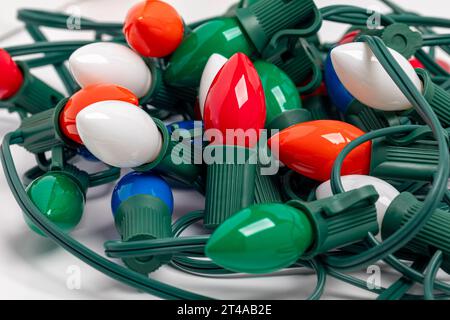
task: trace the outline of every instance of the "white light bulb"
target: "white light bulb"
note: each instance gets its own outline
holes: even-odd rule
[[[406,110],[413,107],[384,69],[367,44],[362,42],[355,42],[338,46],[331,51],[331,57],[334,68],[340,80],[344,86],[357,100],[370,107],[381,110],[388,111]],[[395,50],[389,49],[390,52],[419,91],[422,92],[422,83],[414,69],[407,59]]]
[[[94,84],[110,83],[125,87],[131,91],[138,97],[142,97],[149,91],[152,81],[152,76],[150,70],[141,57],[132,50],[122,44],[103,42],[99,42],[86,45],[73,52],[69,59],[69,65],[71,72],[78,84],[82,87]]]
[[[382,222],[387,209],[393,200],[399,195],[399,191],[387,182],[375,177],[364,175],[348,175],[340,177],[345,191],[348,191],[360,188],[365,186],[372,185],[380,196],[376,203],[377,216],[377,220],[381,229]],[[321,199],[329,197],[333,195],[331,187],[330,179],[317,187],[316,192],[316,198]]]
[[[105,163],[115,167],[126,168],[136,167],[153,161],[158,156],[162,146],[162,136],[152,118],[144,111],[138,107],[127,102],[108,100],[95,103],[90,105],[79,112],[76,118],[76,125],[81,139],[88,150],[96,157]]]
[[[216,53],[211,55],[203,71],[200,83],[199,92],[199,106],[202,117],[203,117],[205,103],[210,87],[216,76],[223,66],[228,60],[228,59],[221,55]]]

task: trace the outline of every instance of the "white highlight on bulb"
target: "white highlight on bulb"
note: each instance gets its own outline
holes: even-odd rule
[[[364,104],[375,109],[390,111],[405,110],[413,107],[384,69],[367,44],[362,42],[355,42],[338,46],[331,51],[331,59],[335,70],[340,80],[347,90],[358,100]],[[411,80],[418,90],[422,92],[422,82],[408,60],[395,50],[389,49],[390,52],[401,67]]]
[[[83,46],[73,52],[69,59],[69,64],[70,70],[76,81],[81,87],[85,87],[89,85],[106,83],[119,85],[128,89],[134,93],[138,98],[142,97],[149,91],[152,81],[152,76],[150,70],[141,57],[129,48],[121,44],[104,42],[98,42]]]
[[[228,60],[228,59],[223,56],[219,54],[214,53],[210,57],[203,71],[200,83],[199,92],[199,106],[202,118],[204,113],[204,107],[207,96],[212,83],[219,72],[223,66]]]
[[[77,129],[81,139],[88,150],[96,157],[105,163],[112,166],[122,168],[130,168],[139,166],[151,162],[156,159],[159,154],[162,147],[162,136],[152,118],[144,111],[140,108],[127,102],[109,100],[95,103],[90,105],[79,112],[76,118]]]
[[[379,198],[376,203],[377,219],[380,229],[387,209],[393,200],[399,195],[399,191],[387,182],[375,177],[364,175],[347,175],[341,177],[342,183],[345,191],[348,191],[360,188],[365,186],[372,185],[379,194]],[[321,199],[333,196],[330,180],[328,180],[317,187],[316,192],[316,198]]]

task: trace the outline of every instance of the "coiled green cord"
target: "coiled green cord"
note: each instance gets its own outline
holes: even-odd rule
[[[162,298],[173,299],[207,299],[204,296],[189,292],[149,278],[135,272],[129,269],[112,262],[100,255],[89,249],[73,238],[62,231],[44,216],[40,213],[39,209],[32,203],[25,190],[16,171],[10,149],[10,145],[21,143],[21,137],[15,132],[7,134],[4,138],[1,148],[1,159],[7,181],[15,198],[25,215],[40,229],[50,238],[65,249],[80,259],[94,268],[117,280],[143,291]]]
[[[434,300],[433,287],[433,285],[435,281],[437,273],[441,265],[443,259],[443,255],[442,251],[438,250],[437,250],[430,261],[430,262],[425,273],[424,286],[424,293],[425,299],[430,300]]]
[[[55,69],[63,83],[69,95],[73,94],[78,88],[78,86],[67,68],[62,60],[62,62],[56,62],[58,63],[52,62]],[[47,39],[37,26],[29,24],[25,27],[34,41],[42,41],[46,43]]]
[[[324,256],[325,263],[337,269],[353,269],[360,268],[380,259],[398,250],[411,240],[420,230],[424,226],[443,197],[446,189],[449,172],[448,164],[449,162],[449,153],[446,135],[444,135],[444,131],[432,109],[421,94],[415,87],[407,76],[389,52],[381,39],[373,37],[364,36],[362,39],[367,42],[374,54],[396,84],[414,107],[425,122],[429,125],[438,144],[439,150],[439,162],[434,181],[429,193],[425,199],[423,208],[399,230],[378,246],[370,248],[366,251],[352,257],[340,258],[329,256]],[[332,171],[331,184],[334,193],[338,193],[343,192],[343,187],[340,178],[340,172],[344,158],[357,146],[372,139],[387,135],[405,132],[409,130],[417,128],[416,126],[403,126],[399,127],[391,127],[371,132],[355,140],[348,144],[337,158]]]
[[[438,143],[441,155],[436,178],[425,200],[424,208],[401,229],[380,245],[369,233],[368,242],[374,246],[367,251],[353,255],[324,255],[325,267],[318,260],[302,261],[292,267],[306,266],[316,270],[318,277],[317,286],[310,298],[319,298],[322,293],[327,273],[331,276],[368,290],[364,281],[342,274],[338,270],[352,269],[366,265],[372,261],[383,259],[407,278],[424,284],[426,298],[447,298],[450,293],[450,285],[435,280],[442,258],[438,251],[431,260],[425,276],[413,268],[406,266],[391,254],[410,240],[425,223],[434,209],[430,199],[437,204],[444,194],[443,182],[448,176],[448,168],[442,163],[448,163],[448,149],[445,136],[433,112],[414,87],[410,86],[409,80],[392,59],[381,40],[365,37],[374,53],[403,92],[431,128]],[[17,174],[9,148],[10,145],[20,143],[20,137],[11,132],[6,136],[2,145],[1,156],[6,176],[15,197],[25,214],[51,238],[70,252],[95,268],[113,278],[150,293],[164,298],[179,299],[201,299],[205,297],[170,286],[142,276],[110,261],[97,254],[63,233],[43,216],[29,199]],[[185,271],[204,275],[233,274],[209,261],[197,259],[201,256],[208,236],[153,240],[153,243],[145,242],[124,243],[114,242],[104,243],[108,253],[120,257],[124,255],[135,256],[136,245],[141,245],[138,255],[152,255],[170,252],[175,254],[171,265]],[[11,47],[8,51],[13,55],[23,55],[35,53],[49,53],[46,57],[32,60],[35,64],[46,63],[53,58],[63,59],[63,55],[74,50],[80,46],[91,42],[68,41],[56,43],[38,43],[34,45]],[[340,167],[346,155],[356,146],[375,137],[414,130],[420,126],[403,126],[384,129],[370,133],[349,144],[337,160],[333,171],[332,184],[334,192],[343,191],[339,175]],[[364,26],[369,14],[364,9],[348,6],[331,6],[321,10],[323,16],[329,20]],[[381,16],[383,25],[387,25],[394,22],[404,22],[414,17],[416,26],[450,26],[449,20],[401,14],[396,15]],[[201,219],[202,213],[198,212],[183,217],[174,224],[173,229],[177,237],[191,224]],[[446,45],[446,37],[431,37],[426,37],[426,45]],[[24,19],[32,23],[40,23],[37,11],[26,13]],[[106,33],[113,32],[112,25],[104,24],[96,30]],[[400,285],[394,289],[399,290],[396,294],[401,296],[408,289],[404,286]],[[48,23],[56,23],[63,15],[56,14],[50,18]],[[422,59],[430,59],[428,68],[435,68],[429,55],[423,52]],[[403,298],[410,299],[422,298],[421,296],[404,294]],[[445,295],[433,295],[433,288],[445,292]],[[449,75],[437,68],[433,74]],[[372,290],[380,294],[385,292],[385,288]],[[85,26],[95,27],[90,20]],[[415,232],[408,234],[407,226]],[[122,37],[114,41],[124,41]],[[55,55],[55,50],[62,50]],[[167,245],[173,246],[169,251]]]

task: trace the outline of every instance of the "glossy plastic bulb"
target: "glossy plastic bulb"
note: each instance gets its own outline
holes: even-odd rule
[[[249,273],[268,273],[291,265],[313,244],[313,228],[307,217],[302,211],[283,204],[262,204],[255,205],[238,212],[229,218],[218,227],[209,239],[205,249],[206,255],[215,263],[231,271]]]
[[[243,32],[239,23],[235,18],[221,18],[208,21],[193,30],[183,41],[170,58],[168,67],[164,75],[167,83],[174,86],[198,86],[204,69],[210,56],[215,53],[219,54],[227,58],[238,52],[251,55],[255,49],[247,37]]]
[[[84,87],[95,84],[115,84],[126,88],[133,92],[139,98],[147,94],[151,86],[152,80],[151,72],[141,57],[128,47],[117,43],[98,42],[83,46],[72,53],[69,59],[69,65],[72,74],[80,86]]]
[[[330,120],[318,120],[298,124],[290,127],[280,132],[268,140],[269,147],[273,150],[273,143],[279,143],[279,160],[293,170],[305,176],[318,181],[327,181],[330,177],[333,165],[338,155],[348,143],[364,134],[361,130],[345,122]],[[344,160],[341,175],[358,174],[367,175],[370,167],[371,153],[371,142],[369,141],[355,148]]]
[[[324,76],[328,94],[332,102],[341,112],[345,113],[351,102],[355,99],[348,91],[341,82],[335,71],[331,60],[331,56],[329,54],[325,63],[325,69]]]
[[[367,44],[362,42],[355,42],[342,45],[335,48],[331,51],[331,57],[334,68],[340,80],[347,90],[358,100],[364,104],[373,108],[386,111],[392,111],[405,110],[412,107],[407,99],[384,69]],[[399,53],[389,48],[390,52],[419,91],[422,91],[422,83],[411,64]]]
[[[237,53],[230,58],[228,62],[224,65],[215,78],[211,86],[205,102],[204,119],[205,129],[218,129],[225,138],[227,134],[227,129],[235,130],[241,128],[244,132],[248,130],[254,130],[256,136],[259,136],[259,130],[265,127],[266,109],[265,98],[263,88],[258,74],[249,58],[245,55],[241,53]],[[249,141],[249,139],[245,139],[245,147],[252,147],[256,141]],[[236,139],[232,144],[240,144],[239,139]],[[224,144],[226,141],[218,141],[215,143]]]
[[[22,72],[6,50],[0,48],[0,100],[7,99],[14,95],[18,92],[22,85],[24,80],[23,77]]]
[[[254,64],[262,83],[265,95],[266,107],[266,125],[284,112],[301,108],[301,102],[299,93],[295,85],[286,73],[273,64],[266,62],[263,60],[257,60]]]
[[[138,106],[139,102],[138,98],[130,91],[126,88],[111,84],[99,84],[97,85],[89,85],[72,95],[64,107],[60,114],[59,122],[60,128],[64,135],[77,143],[82,144],[82,141],[78,133],[76,125],[76,117],[81,110],[94,103],[107,100],[112,100],[123,101]]]
[[[199,106],[202,118],[204,113],[204,106],[206,99],[208,93],[212,83],[216,76],[223,66],[228,60],[228,59],[219,54],[212,54],[207,63],[203,71],[200,83],[199,92]]]
[[[373,186],[379,195],[379,197],[376,203],[377,215],[377,219],[380,229],[387,209],[393,200],[400,194],[399,191],[390,184],[378,178],[365,175],[347,175],[341,177],[342,183],[345,191],[348,191],[360,188],[364,186],[371,185]],[[317,187],[316,192],[316,199],[322,199],[333,196],[331,188],[330,179]]]
[[[66,232],[71,231],[80,222],[84,208],[85,198],[83,193],[77,183],[66,174],[58,172],[47,173],[33,181],[27,188],[27,193],[32,201],[40,211],[46,217],[60,228]],[[26,219],[30,227],[39,234],[44,235],[36,226]]]
[[[140,195],[148,195],[159,198],[166,204],[171,214],[173,210],[173,195],[170,187],[165,180],[158,175],[147,172],[130,172],[121,178],[116,185],[113,191],[111,201],[111,206],[113,214],[115,215],[121,203],[133,196]]]
[[[79,112],[76,118],[76,125],[81,139],[84,144],[93,155],[105,163],[115,167],[125,168],[136,167],[151,162],[158,156],[162,146],[162,137],[154,121],[146,112],[132,104],[127,102],[110,100],[95,103],[85,108]]]
[[[123,32],[129,45],[141,55],[147,57],[163,57],[172,53],[179,45],[183,39],[184,31],[183,20],[176,10],[170,5],[162,1],[154,0],[147,0],[136,4],[129,10],[123,28]]]

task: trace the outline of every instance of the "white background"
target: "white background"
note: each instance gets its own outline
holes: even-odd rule
[[[0,298],[5,299],[152,299],[153,297],[121,284],[96,271],[53,244],[50,240],[40,237],[29,231],[23,221],[20,210],[9,190],[2,169],[0,172]],[[187,289],[217,298],[240,299],[304,299],[315,286],[315,277],[313,273],[300,271],[268,277],[229,279],[211,279],[186,274],[164,267],[151,275],[154,278]],[[16,0],[3,2],[0,14],[0,47],[29,43],[31,40],[20,23],[15,20],[16,10],[21,7],[65,10],[75,5],[81,10],[82,15],[102,21],[122,21],[129,7],[139,1],[131,0],[89,0],[85,1],[55,0]],[[112,186],[90,189],[83,219],[73,235],[83,243],[101,253],[104,241],[119,238],[114,227],[109,203]],[[179,12],[187,22],[223,13],[235,0],[168,0]],[[397,0],[399,6],[425,14],[449,18],[449,2],[442,0]],[[376,297],[366,291],[355,288],[328,277],[324,299],[367,299]],[[182,190],[175,190],[175,218],[187,212],[204,207],[202,197],[193,192]],[[385,12],[387,8],[377,1],[356,0],[352,1],[338,1],[316,0],[316,4],[320,7],[331,4],[352,4],[367,8],[373,7]],[[17,128],[20,122],[17,117],[0,110],[0,137]],[[340,37],[347,26],[331,23],[325,23],[321,31],[321,37],[328,41],[335,40]],[[34,165],[33,156],[20,148],[13,148],[18,169],[21,173]],[[44,30],[51,39],[73,39],[90,37],[89,33],[72,33],[65,31]],[[72,267],[81,268],[81,290],[70,290],[66,284]],[[35,73],[62,91],[62,86],[52,68],[43,68],[35,71]],[[380,264],[382,284],[386,286],[399,277],[396,273]],[[369,275],[364,271],[354,274],[366,280]],[[443,279],[450,280],[445,275]]]

